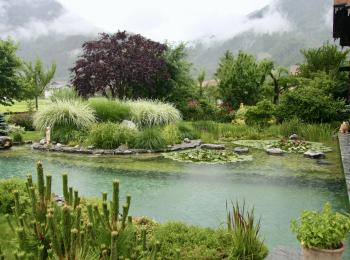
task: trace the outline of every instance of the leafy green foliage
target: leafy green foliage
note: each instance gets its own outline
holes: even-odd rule
[[[324,90],[308,85],[304,86],[289,92],[282,96],[281,101],[276,111],[276,117],[281,121],[298,117],[304,121],[313,123],[318,122],[330,122],[335,120],[339,120],[342,115],[341,112],[345,107],[345,102],[340,100],[335,100],[330,96],[325,94]],[[313,80],[308,83],[312,84]]]
[[[165,148],[167,144],[166,141],[162,135],[162,133],[159,129],[155,128],[146,128],[137,135],[135,145],[136,148],[144,149],[148,149],[155,150]]]
[[[50,95],[50,100],[53,102],[62,101],[66,100],[67,101],[73,101],[79,99],[79,97],[76,91],[72,88],[67,86],[68,87],[65,87],[53,90],[53,92],[51,96]]]
[[[54,77],[56,70],[56,64],[52,64],[50,68],[46,70],[43,65],[41,60],[38,58],[33,62],[25,63],[23,68],[24,78],[28,84],[26,91],[26,98],[35,98],[36,104],[36,108],[38,111],[38,99],[43,93],[45,89]]]
[[[13,104],[14,99],[18,100],[23,97],[22,92],[25,85],[23,81],[19,75],[19,70],[22,65],[21,61],[16,54],[17,48],[12,41],[9,40],[5,41],[0,39],[0,69],[1,73],[0,84],[0,105],[9,105]]]
[[[268,254],[268,250],[263,241],[260,237],[260,220],[255,223],[254,210],[246,211],[244,206],[240,207],[237,202],[235,206],[234,203],[232,211],[227,213],[227,221],[228,229],[231,233],[233,238],[233,242],[230,259],[244,259],[261,260],[265,259]]]
[[[10,124],[14,124],[25,128],[25,130],[30,131],[34,130],[35,129],[33,125],[33,114],[28,112],[29,113],[24,113],[14,114],[9,117],[8,121]]]
[[[21,133],[17,132],[16,132],[11,135],[14,142],[22,143],[23,141],[23,137]]]
[[[273,119],[275,107],[274,106],[271,102],[267,100],[264,100],[257,103],[256,106],[252,106],[248,108],[245,114],[245,120],[246,124],[250,125],[254,125],[267,126],[272,119]]]
[[[219,84],[218,86],[224,103],[228,104],[234,108],[238,108],[241,103],[249,105],[254,105],[259,101],[261,89],[265,81],[267,74],[272,70],[272,63],[265,60],[260,62],[258,62],[254,56],[245,53],[241,51],[236,57],[230,52],[228,50],[220,61],[218,70],[217,70],[216,74]]]
[[[142,127],[148,127],[165,125],[177,122],[181,120],[181,114],[172,104],[166,103],[161,102],[156,100],[144,100],[140,99],[135,101],[129,101],[126,103],[130,106],[131,114],[131,120],[139,126]]]
[[[25,191],[26,186],[25,185],[25,181],[16,178],[13,178],[9,179],[1,179],[0,182],[0,213],[2,214],[13,213],[12,209],[15,205],[15,199],[13,194],[16,190],[20,192],[19,196],[20,198],[20,202],[23,203],[27,203],[29,202],[29,198]]]
[[[108,121],[116,123],[121,122],[126,119],[130,119],[131,116],[130,109],[129,105],[119,100],[109,100],[105,98],[93,98],[89,99],[89,105],[95,110],[97,119],[101,122],[108,122]]]
[[[182,259],[186,260],[197,259],[224,259],[228,258],[232,244],[231,236],[227,231],[222,229],[216,230],[209,228],[203,228],[195,226],[188,226],[184,224],[176,222],[168,222],[156,229],[153,236],[156,240],[161,241],[162,245],[160,250],[163,257],[162,259],[170,260],[173,259]]]
[[[231,163],[245,161],[251,161],[253,157],[244,155],[239,155],[231,151],[225,151],[227,150],[220,151],[216,150],[198,149],[194,149],[196,150],[191,150],[179,152],[165,153],[162,155],[166,158],[172,159],[178,161],[189,162],[208,163],[212,163],[216,164],[221,163]]]
[[[108,122],[106,123],[101,123],[95,124],[91,127],[88,140],[89,143],[97,148],[108,149],[114,149],[118,148],[122,144],[129,146],[133,146],[137,133],[136,131],[115,123]]]
[[[308,248],[333,249],[337,249],[341,247],[343,240],[345,240],[350,231],[350,215],[337,212],[333,212],[330,203],[326,203],[322,211],[304,211],[301,215],[300,219],[291,221],[291,230],[297,235],[297,239],[300,241],[302,246]]]

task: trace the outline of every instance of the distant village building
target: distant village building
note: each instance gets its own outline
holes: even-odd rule
[[[289,71],[290,75],[291,75],[295,76],[299,74],[300,65],[292,65],[291,67],[290,65]]]
[[[54,91],[65,87],[70,87],[69,83],[65,81],[52,81],[49,86],[46,87],[44,94],[45,98],[47,99],[51,97]]]

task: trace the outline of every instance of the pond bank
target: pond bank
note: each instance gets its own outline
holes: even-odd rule
[[[341,156],[343,169],[345,177],[347,188],[348,194],[350,199],[350,134],[339,134],[338,137]]]

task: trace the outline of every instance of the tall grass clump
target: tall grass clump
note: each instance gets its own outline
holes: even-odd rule
[[[80,99],[78,94],[77,93],[74,88],[70,87],[65,87],[58,89],[54,90],[50,98],[52,102],[63,101],[72,101]]]
[[[177,125],[173,124],[172,124],[165,126],[162,131],[162,135],[164,138],[167,144],[173,145],[176,144],[181,143],[182,139],[181,133],[178,128]]]
[[[96,116],[98,121],[103,122],[108,122],[108,121],[116,123],[121,122],[124,120],[130,119],[131,115],[130,112],[130,108],[128,104],[119,100],[109,100],[105,98],[93,98],[89,99],[89,105],[95,110]]]
[[[179,131],[181,135],[181,139],[183,139],[187,138],[192,140],[197,139],[199,139],[201,136],[199,131],[194,128],[191,122],[186,122],[182,121],[178,123],[177,122],[177,126]]]
[[[51,127],[53,129],[63,127],[67,127],[73,129],[85,129],[92,125],[95,121],[95,117],[94,112],[88,105],[80,101],[58,101],[37,112],[34,116],[34,120],[33,125],[39,130],[43,130],[47,127]]]
[[[232,205],[232,212],[228,212],[227,217],[227,221],[228,229],[232,236],[233,245],[232,247],[230,259],[242,259],[261,260],[265,259],[268,254],[268,250],[263,241],[260,237],[260,221],[256,222],[254,215],[254,210],[248,211],[245,210],[245,204],[242,208],[237,203]]]
[[[177,122],[181,120],[181,114],[179,110],[175,108],[172,104],[166,103],[156,100],[146,100],[140,99],[135,101],[127,101],[126,103],[130,106],[131,114],[131,120],[139,126],[142,127],[149,127],[166,125]]]
[[[147,128],[145,129],[139,133],[136,139],[135,146],[137,148],[144,149],[148,149],[155,150],[165,148],[167,144],[166,141],[162,135],[162,133],[159,129],[155,128]]]
[[[88,142],[97,148],[106,149],[113,149],[117,148],[121,145],[133,146],[137,133],[137,131],[121,125],[110,122],[105,123],[101,123],[95,124],[91,127],[89,134]]]

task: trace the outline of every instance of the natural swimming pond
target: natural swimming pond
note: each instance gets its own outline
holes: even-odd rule
[[[327,164],[318,164],[316,160],[306,159],[302,155],[288,154],[281,157],[269,156],[262,151],[254,150],[252,153],[254,161],[234,164],[215,165],[186,163],[178,162],[156,156],[149,156],[109,157],[37,152],[24,147],[15,147],[11,151],[0,151],[0,178],[7,178],[15,176],[24,178],[29,172],[35,175],[35,163],[39,160],[43,161],[45,173],[53,174],[53,191],[61,195],[61,173],[69,173],[69,185],[78,189],[82,195],[100,197],[102,191],[111,191],[111,183],[114,178],[120,179],[122,198],[128,193],[132,195],[131,215],[144,215],[152,217],[159,221],[175,220],[206,226],[217,227],[224,224],[226,217],[225,203],[232,201],[245,201],[247,205],[255,207],[256,216],[261,217],[262,225],[262,232],[270,249],[282,245],[292,247],[298,247],[298,243],[289,229],[290,219],[298,216],[302,210],[321,209],[324,203],[329,201],[337,211],[350,211],[344,177],[340,164],[340,159],[337,150],[327,155]]]

